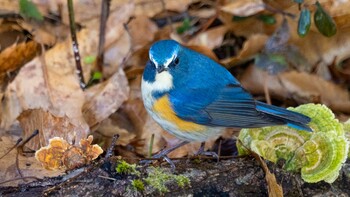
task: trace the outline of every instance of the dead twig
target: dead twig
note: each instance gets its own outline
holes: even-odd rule
[[[14,181],[21,180],[29,179],[33,179],[40,180],[40,178],[33,176],[27,176],[25,177],[21,177],[15,178],[8,180],[0,182],[0,185]]]
[[[7,155],[9,153],[16,148],[23,139],[21,138],[19,138],[14,146],[11,147],[7,152],[3,154],[0,158],[1,159]]]
[[[78,43],[76,33],[76,29],[74,15],[73,1],[71,0],[67,0],[67,1],[69,16],[70,29],[72,41],[73,52],[75,60],[77,71],[80,81],[80,87],[84,90],[86,86],[83,74],[82,66],[81,65],[81,58],[80,56]]]
[[[27,153],[23,151],[25,144],[27,143],[33,138],[37,135],[39,134],[39,130],[35,130],[33,133],[20,143],[16,146],[17,150],[16,158],[15,165],[16,163],[16,168],[20,176],[20,177],[24,177],[21,170],[20,171],[19,162],[19,154]],[[26,179],[22,179],[25,181],[26,181]]]
[[[97,58],[96,62],[97,68],[102,74],[103,72],[104,54],[105,37],[106,25],[109,14],[110,8],[110,0],[104,0],[102,1],[101,10],[101,14],[99,31],[99,41]]]
[[[119,138],[119,134],[117,134],[113,136],[111,144],[107,151],[105,156],[104,161],[105,162],[112,156],[114,149],[114,148],[116,144],[117,139]]]

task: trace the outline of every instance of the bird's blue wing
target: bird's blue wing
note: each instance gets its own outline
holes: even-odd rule
[[[192,121],[196,123],[210,126],[229,127],[249,128],[256,127],[260,127],[279,124],[285,124],[283,120],[274,119],[256,109],[256,102],[249,93],[244,90],[239,84],[229,84],[222,88],[208,90],[200,89],[188,89],[184,91],[170,94],[170,98],[172,102],[174,110],[179,118],[189,121]]]

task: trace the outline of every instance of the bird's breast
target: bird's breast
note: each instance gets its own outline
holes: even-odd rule
[[[199,132],[197,131],[202,131],[206,129],[206,127],[189,121],[184,120],[178,117],[173,109],[169,99],[169,96],[167,94],[154,101],[153,106],[153,111],[159,116],[163,119],[174,124],[180,130],[188,132],[194,131]]]

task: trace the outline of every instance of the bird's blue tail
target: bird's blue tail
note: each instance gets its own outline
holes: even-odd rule
[[[276,106],[270,105],[260,102],[256,101],[258,111],[262,112],[263,113],[271,118],[281,121],[283,121],[286,125],[299,130],[312,131],[310,127],[306,125],[312,120],[309,117],[302,114],[281,108]]]

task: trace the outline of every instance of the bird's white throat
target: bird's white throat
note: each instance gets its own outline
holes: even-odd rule
[[[142,87],[143,91],[147,91],[151,93],[154,92],[162,92],[169,91],[173,86],[173,79],[171,75],[168,71],[164,71],[160,73],[158,73],[156,74],[154,82],[148,82],[143,80],[142,83]]]
[[[155,81],[153,82],[149,82],[142,79],[141,90],[144,103],[145,106],[149,113],[153,114],[152,108],[154,103],[155,99],[152,94],[156,92],[166,92],[173,88],[173,79],[169,72],[168,71],[164,71],[156,74]]]

